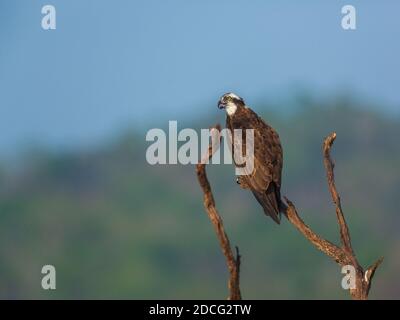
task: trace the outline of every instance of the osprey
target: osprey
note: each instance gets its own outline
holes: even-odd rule
[[[235,94],[231,93],[226,93],[220,99],[218,103],[218,108],[225,109],[227,114],[226,123],[227,128],[233,137],[234,129],[241,129],[244,133],[246,129],[254,129],[254,164],[253,171],[237,177],[237,182],[243,189],[250,189],[257,200],[261,205],[266,215],[270,216],[276,223],[280,224],[281,198],[280,194],[281,182],[281,174],[283,162],[282,148],[279,137],[275,130],[266,123],[252,110],[245,104],[244,100]],[[242,146],[245,146],[246,138],[242,134]],[[232,142],[232,155],[236,145]],[[238,167],[236,162],[234,166]]]

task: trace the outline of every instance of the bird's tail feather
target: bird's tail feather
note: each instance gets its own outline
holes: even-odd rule
[[[264,209],[264,213],[269,216],[278,224],[280,224],[280,201],[281,203],[279,191],[277,189],[274,183],[270,182],[268,189],[263,193],[254,192],[254,194],[256,198],[263,208]]]

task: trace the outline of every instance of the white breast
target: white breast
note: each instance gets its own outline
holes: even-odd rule
[[[228,103],[225,109],[227,114],[230,116],[231,116],[236,112],[237,108],[237,106],[233,103]]]

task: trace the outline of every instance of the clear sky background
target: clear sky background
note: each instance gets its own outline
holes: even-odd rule
[[[400,2],[371,0],[323,1],[241,1],[223,0],[214,1],[162,0],[131,1],[125,0],[0,0],[0,155],[36,142],[58,147],[90,144],[100,141],[125,127],[147,128],[167,120],[180,119],[216,112],[216,101],[225,91],[235,91],[245,98],[249,104],[266,99],[285,99],[304,87],[313,95],[332,95],[338,92],[350,93],[363,100],[376,102],[385,107],[385,112],[398,114],[400,107]],[[55,5],[57,12],[57,30],[44,32],[41,27],[41,7],[47,4]],[[341,27],[341,6],[351,4],[357,8],[357,31],[344,31]]]

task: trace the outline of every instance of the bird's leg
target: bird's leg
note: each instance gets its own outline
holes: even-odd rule
[[[240,175],[242,176],[237,176],[236,180],[237,184],[239,184],[241,188],[245,189],[249,189],[249,187],[244,178],[244,176]]]

